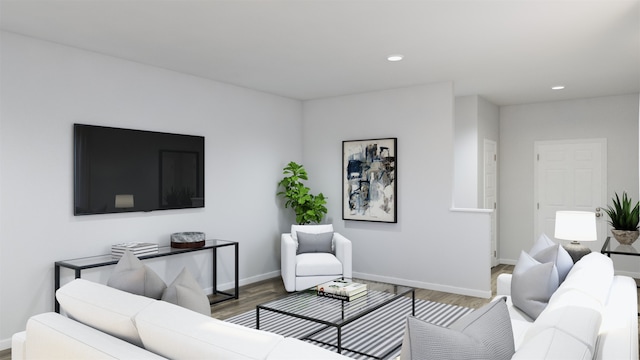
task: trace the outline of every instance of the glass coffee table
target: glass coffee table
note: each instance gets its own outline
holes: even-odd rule
[[[338,354],[347,351],[374,358],[384,359],[399,349],[402,344],[401,340],[382,355],[374,355],[343,345],[343,336],[345,331],[344,327],[357,321],[370,314],[383,311],[387,307],[410,295],[410,300],[403,314],[398,316],[400,322],[408,315],[415,315],[415,288],[398,285],[360,280],[354,280],[355,282],[366,283],[368,287],[367,294],[352,301],[347,301],[326,297],[318,296],[314,288],[289,294],[285,297],[261,304],[256,307],[256,328],[260,330],[261,322],[261,313],[272,312],[322,325],[312,331],[305,334],[296,334],[295,338],[316,342],[337,349]],[[322,342],[313,336],[332,328],[336,330],[335,343]]]

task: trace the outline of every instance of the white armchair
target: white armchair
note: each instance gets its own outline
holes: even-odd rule
[[[285,288],[289,292],[303,290],[339,277],[352,277],[352,242],[340,234],[333,232],[333,225],[292,225],[291,233],[281,234],[281,273]],[[299,253],[298,233],[321,235],[329,232],[333,233],[330,250],[326,249],[311,249],[319,251]],[[304,247],[308,248],[308,243],[304,243]],[[324,246],[318,244],[318,248]]]

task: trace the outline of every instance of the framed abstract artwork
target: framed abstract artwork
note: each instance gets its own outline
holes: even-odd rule
[[[343,219],[364,221],[397,223],[397,177],[397,138],[384,138],[382,139],[357,140],[343,141],[343,159],[342,163],[343,189]]]

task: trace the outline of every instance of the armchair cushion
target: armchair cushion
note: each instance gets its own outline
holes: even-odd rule
[[[297,232],[298,239],[298,243],[297,254],[308,253],[333,253],[333,232],[318,233],[316,234],[301,232]]]
[[[332,275],[339,276],[343,274],[343,265],[335,256],[329,253],[308,253],[304,254],[296,255],[296,276],[315,276]]]

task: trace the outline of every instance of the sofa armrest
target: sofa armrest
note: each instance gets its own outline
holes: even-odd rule
[[[297,246],[290,233],[285,233],[281,235],[281,274],[285,288],[289,292],[295,291],[296,287],[296,256]]]
[[[25,331],[14,334],[12,337],[11,356],[11,360],[26,360],[26,331]]]
[[[496,294],[499,296],[503,295],[504,296],[510,296],[512,274],[499,274],[497,278],[497,285],[496,283],[497,289]]]
[[[607,303],[603,310],[603,314],[596,354],[595,359],[638,359],[638,320],[637,289],[635,280],[631,277],[618,275],[614,277],[611,287]]]
[[[343,265],[343,277],[352,278],[352,245],[351,241],[346,238],[342,235],[338,233],[334,233],[333,239],[335,246],[335,255],[338,259]]]

